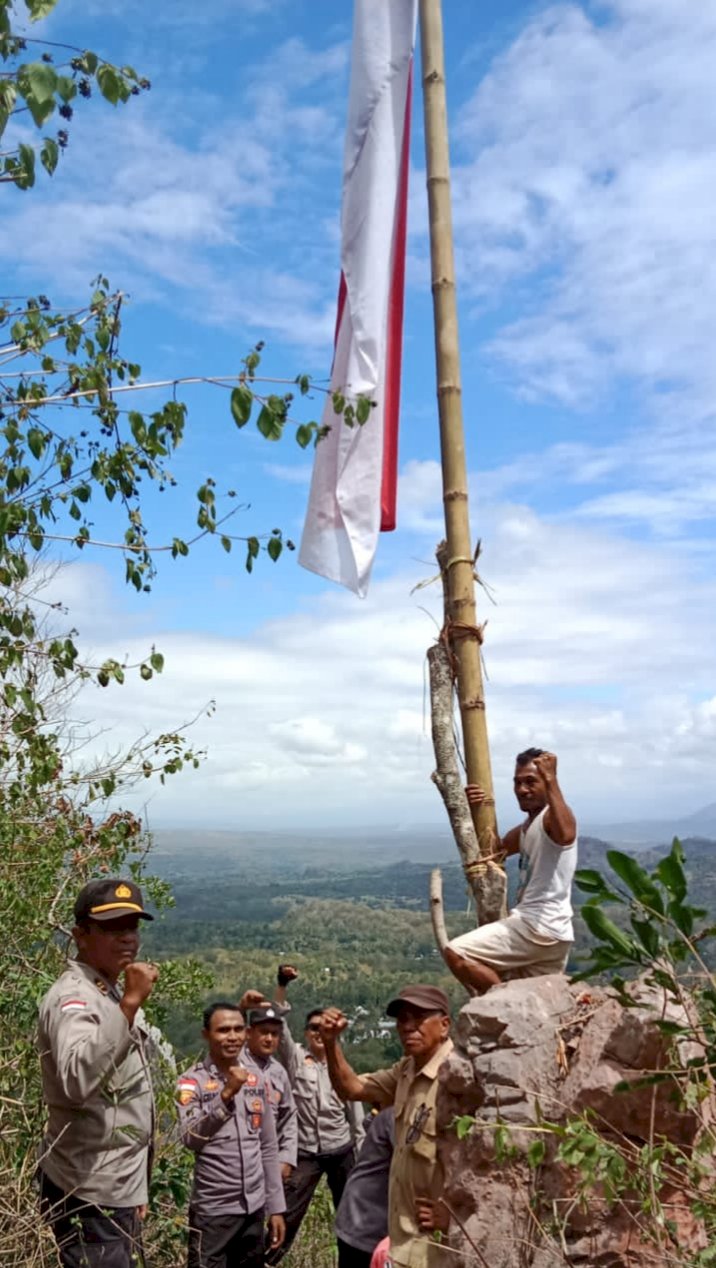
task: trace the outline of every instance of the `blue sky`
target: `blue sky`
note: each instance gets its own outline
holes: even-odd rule
[[[483,541],[482,570],[497,603],[480,598],[488,626],[489,719],[502,820],[507,823],[512,754],[526,743],[541,742],[557,750],[567,790],[584,820],[687,810],[713,799],[712,758],[716,727],[714,562],[716,226],[716,124],[711,106],[716,13],[696,0],[630,0],[550,5],[444,0],[465,405],[474,535]],[[31,193],[5,192],[0,250],[9,291],[45,290],[56,301],[76,301],[99,269],[130,294],[124,349],[142,363],[146,378],[232,373],[253,340],[266,339],[265,368],[276,375],[329,372],[338,260],[338,207],[352,7],[347,0],[156,0],[61,0],[46,33],[134,65],[152,80],[152,90],[117,112],[99,100],[75,114],[70,146],[55,176]],[[161,681],[87,695],[82,707],[102,731],[97,748],[179,722],[215,698],[217,713],[195,729],[210,756],[203,768],[150,800],[151,822],[246,827],[440,823],[424,704],[424,652],[436,632],[437,588],[412,589],[433,575],[432,552],[441,532],[421,106],[417,95],[413,140],[398,532],[381,540],[371,593],[364,603],[299,569],[294,555],[245,576],[242,557],[206,547],[162,571],[151,596],[136,600],[99,553],[62,576],[74,619],[93,654],[130,654],[155,641],[168,661]],[[149,517],[156,539],[190,530],[193,488],[210,472],[248,504],[234,531],[300,531],[311,461],[288,438],[279,446],[232,427],[221,391],[187,390],[192,427],[175,467],[183,492],[152,504]]]

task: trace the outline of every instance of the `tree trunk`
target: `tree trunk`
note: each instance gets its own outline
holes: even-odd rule
[[[454,732],[454,684],[451,652],[442,639],[428,650],[432,735],[436,769],[432,776],[445,805],[468,885],[475,900],[479,925],[498,919],[506,913],[506,879],[504,871],[498,860],[492,857],[493,851],[480,851],[470,809],[464,789],[462,773],[459,765]]]

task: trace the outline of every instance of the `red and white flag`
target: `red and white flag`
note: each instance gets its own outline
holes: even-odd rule
[[[344,157],[341,227],[341,270],[331,389],[352,398],[362,393],[378,403],[363,426],[348,427],[333,411],[330,395],[322,419],[331,432],[317,444],[310,495],[299,556],[302,566],[365,596],[379,533],[396,527],[397,449],[405,262],[412,72],[418,0],[355,0],[349,111]]]

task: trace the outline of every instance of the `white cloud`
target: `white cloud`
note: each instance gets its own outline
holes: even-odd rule
[[[484,300],[511,284],[511,306],[520,312],[492,341],[491,350],[529,396],[551,397],[569,406],[589,406],[621,376],[635,380],[657,410],[682,424],[712,414],[716,392],[716,364],[712,351],[712,316],[716,303],[716,117],[711,107],[716,38],[716,9],[697,0],[663,0],[655,7],[638,0],[619,0],[597,16],[574,4],[556,4],[533,19],[505,53],[496,60],[460,116],[458,131],[463,161],[456,166],[456,221],[462,264],[461,283]]]
[[[131,681],[124,689],[90,690],[83,705],[121,746],[140,728],[160,731],[198,713],[214,697],[218,708],[211,720],[201,716],[192,739],[209,748],[210,758],[201,771],[173,781],[150,803],[151,820],[237,826],[411,822],[440,824],[442,811],[429,779],[433,763],[426,706],[425,651],[435,636],[439,615],[438,585],[410,594],[421,575],[417,566],[375,584],[365,602],[334,592],[302,602],[301,608],[258,626],[250,639],[213,636],[199,629],[179,635],[149,626],[147,639],[135,635],[122,641],[133,660],[154,640],[166,656],[166,673],[147,684]],[[483,571],[498,600],[492,608],[480,592],[480,619],[489,618],[485,648],[493,760],[503,818],[511,816],[510,776],[513,754],[530,742],[556,748],[567,789],[583,818],[617,818],[659,809],[693,809],[708,798],[704,790],[711,759],[707,740],[713,726],[713,648],[716,637],[716,586],[671,547],[644,545],[578,522],[552,524],[521,505],[503,505],[486,512]],[[106,627],[96,636],[85,621],[83,635],[103,656],[116,649]]]
[[[345,742],[339,735],[334,725],[312,716],[307,716],[272,724],[269,728],[270,735],[276,740],[278,747],[291,754],[297,755],[300,760],[309,764],[331,765],[346,764],[364,761],[367,756],[367,751],[362,745]]]
[[[253,63],[229,101],[202,90],[192,91],[190,110],[185,83],[173,81],[171,61],[162,77],[162,94],[142,96],[118,112],[109,112],[104,102],[81,103],[70,126],[70,144],[51,183],[41,179],[30,198],[13,197],[5,204],[0,237],[0,259],[15,270],[19,285],[39,285],[55,297],[85,295],[88,279],[101,270],[139,302],[160,301],[199,322],[252,332],[311,350],[330,348],[335,318],[334,280],[338,261],[333,246],[312,233],[312,217],[302,215],[304,203],[316,201],[316,183],[324,170],[338,171],[343,110],[339,92],[344,76],[347,49],[344,41],[316,49],[295,38],[277,44],[260,63]],[[242,4],[257,17],[276,5]],[[315,266],[330,251],[331,270]],[[152,26],[147,34],[149,48],[159,33]]]

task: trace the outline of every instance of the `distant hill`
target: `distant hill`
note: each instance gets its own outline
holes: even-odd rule
[[[211,874],[229,877],[249,871],[253,877],[309,877],[313,874],[332,872],[352,872],[358,867],[381,867],[404,860],[416,863],[441,863],[457,860],[456,848],[449,829],[425,830],[401,830],[388,828],[383,830],[370,829],[364,832],[317,832],[313,834],[263,831],[249,832],[222,830],[157,829],[153,832],[152,869],[161,875],[174,880],[179,877],[206,876],[208,867]]]
[[[670,843],[674,836],[695,838],[716,839],[716,803],[711,803],[696,812],[669,820],[662,819],[654,820],[645,819],[627,822],[607,824],[590,824],[585,826],[585,832],[611,842],[618,846],[625,846],[638,849]]]

